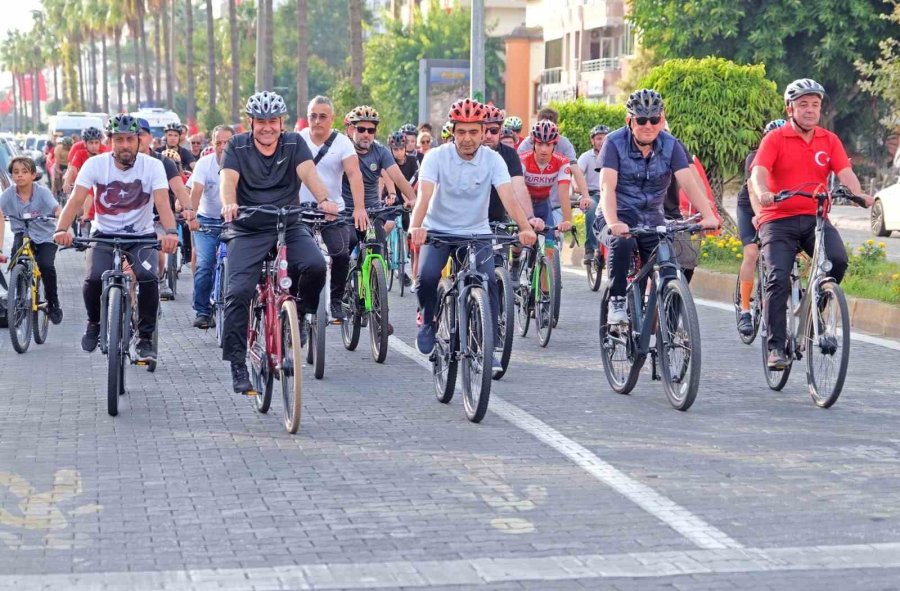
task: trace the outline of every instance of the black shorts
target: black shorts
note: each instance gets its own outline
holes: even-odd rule
[[[755,214],[750,204],[743,205],[738,203],[736,215],[740,239],[743,246],[753,243],[757,235],[757,230],[752,223],[752,219]]]

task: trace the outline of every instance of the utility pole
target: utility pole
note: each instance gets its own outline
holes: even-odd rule
[[[471,42],[470,55],[470,86],[472,98],[483,102],[485,97],[485,27],[484,0],[472,0],[471,17],[471,31],[470,38]]]

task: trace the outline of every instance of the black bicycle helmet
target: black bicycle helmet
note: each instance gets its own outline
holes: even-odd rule
[[[601,135],[601,134],[605,135],[609,133],[609,127],[605,125],[600,124],[593,127],[590,132],[590,138],[592,139],[597,135]]]
[[[662,98],[660,94],[654,90],[650,89],[641,89],[631,94],[626,103],[626,110],[629,115],[635,117],[653,117],[662,115],[664,107]]]
[[[249,117],[253,118],[264,119],[283,116],[287,114],[287,108],[283,98],[279,94],[268,91],[260,91],[251,96],[246,103],[245,112]]]
[[[401,148],[405,147],[405,135],[402,130],[394,132],[390,135],[388,139],[388,143],[391,148]]]
[[[418,131],[413,124],[407,123],[400,128],[400,132],[404,135],[418,136]]]
[[[108,131],[111,134],[138,134],[139,130],[139,125],[137,119],[128,114],[120,114],[114,116],[109,120]]]
[[[103,133],[99,128],[91,126],[83,130],[81,134],[82,140],[86,142],[89,141],[98,140],[102,141],[103,137]]]

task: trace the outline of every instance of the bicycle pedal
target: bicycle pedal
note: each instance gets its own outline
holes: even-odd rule
[[[141,360],[138,360],[132,363],[137,366],[147,366],[149,362]]]
[[[258,391],[254,390],[251,390],[253,389],[242,392],[243,395],[249,397],[254,397],[258,396]]]

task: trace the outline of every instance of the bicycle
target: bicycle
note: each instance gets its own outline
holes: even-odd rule
[[[24,224],[22,244],[15,254],[10,257],[8,268],[9,276],[7,299],[7,323],[13,348],[20,354],[24,354],[29,347],[32,337],[37,345],[46,342],[49,329],[48,303],[45,296],[41,273],[32,246],[29,230],[30,223],[36,221],[54,221],[58,218],[50,216],[33,216],[26,214],[23,218],[7,215],[7,219],[19,221]]]
[[[102,273],[102,285],[99,347],[102,354],[107,355],[107,411],[110,416],[116,416],[118,412],[118,397],[125,393],[125,362],[127,358],[131,365],[145,366],[151,371],[155,370],[155,362],[151,368],[148,362],[138,360],[133,351],[138,339],[135,323],[136,316],[133,312],[132,285],[134,279],[131,273],[124,268],[125,259],[124,248],[132,246],[142,246],[158,250],[162,247],[160,241],[155,238],[129,238],[123,237],[101,238],[74,238],[73,245],[80,248],[85,248],[95,245],[105,245],[113,248],[113,268]],[[158,324],[152,339],[155,348],[158,339]]]
[[[227,247],[225,242],[220,241],[216,250],[216,262],[213,274],[213,288],[210,295],[210,302],[211,316],[214,320],[217,344],[220,349],[223,345],[224,331],[223,329],[226,285],[228,265],[227,254]],[[225,226],[222,224],[209,223],[200,225],[197,231],[210,234],[221,232]]]
[[[301,222],[309,226],[326,262],[326,279],[320,294],[317,312],[308,324],[308,344],[306,360],[307,364],[314,367],[314,377],[321,380],[324,376],[325,360],[326,330],[328,325],[334,323],[330,316],[329,310],[331,277],[331,264],[332,258],[322,237],[322,230],[329,227],[347,223],[348,217],[343,215],[334,220],[328,220],[323,212],[316,210],[307,210],[301,216]],[[345,250],[350,245],[344,245]]]
[[[389,319],[388,298],[386,280],[387,263],[384,257],[385,243],[383,238],[384,232],[376,230],[376,225],[381,225],[383,219],[394,217],[401,211],[401,205],[366,208],[371,222],[364,241],[359,245],[355,263],[351,255],[351,266],[342,301],[346,318],[341,324],[343,344],[347,350],[353,351],[358,345],[361,327],[368,324],[372,352],[375,362],[384,363],[388,351]]]
[[[828,274],[833,266],[825,255],[824,230],[830,199],[837,196],[866,208],[865,200],[851,193],[846,187],[839,186],[832,192],[781,191],[773,197],[777,203],[796,195],[817,200],[814,249],[808,265],[807,280],[803,282],[799,259],[795,257],[790,277],[790,292],[787,309],[785,348],[786,366],[783,370],[770,370],[767,363],[768,347],[766,346],[768,333],[765,311],[769,297],[763,292],[760,334],[763,340],[762,352],[764,372],[768,386],[775,391],[781,390],[787,382],[794,361],[800,361],[806,354],[807,364],[806,371],[808,388],[813,401],[819,408],[830,408],[840,397],[848,366],[850,343],[850,319],[845,295],[836,280]],[[832,382],[829,369],[834,370],[836,365],[836,373]],[[765,286],[765,278],[761,275],[759,282]]]
[[[675,235],[680,232],[697,232],[702,230],[695,217],[651,228],[639,227],[629,229],[629,234],[635,237],[646,236],[658,236],[659,244],[646,262],[642,263],[636,251],[633,255],[625,297],[628,320],[627,324],[611,325],[607,324],[607,313],[610,296],[610,283],[604,287],[601,298],[599,334],[604,372],[612,389],[619,394],[629,394],[637,383],[643,365],[649,353],[652,363],[652,379],[662,381],[667,399],[676,410],[687,411],[694,402],[698,391],[701,368],[701,348],[698,318],[693,299],[676,259],[674,248]],[[650,336],[655,333],[655,344],[650,346]]]
[[[492,376],[494,380],[499,380],[506,374],[511,355],[514,333],[515,289],[508,269],[509,247],[503,242],[495,239],[493,244],[495,263],[495,277],[497,282],[499,298],[498,331],[499,342],[502,348],[500,359],[502,370],[494,371]],[[509,222],[492,222],[491,227],[495,234],[504,235],[513,235],[517,228],[516,224]]]
[[[254,400],[254,405],[257,411],[265,415],[270,409],[274,379],[276,374],[281,384],[283,404],[283,423],[289,433],[296,433],[300,426],[302,397],[302,342],[300,320],[295,297],[290,292],[292,281],[288,274],[286,235],[288,218],[309,209],[310,205],[279,207],[269,205],[240,207],[239,212],[246,215],[258,213],[276,216],[277,239],[274,254],[270,252],[263,262],[260,280],[250,306],[250,319],[247,332],[247,356],[254,391],[248,393]]]
[[[555,285],[556,279],[551,258],[545,253],[545,238],[548,233],[555,231],[556,227],[546,227],[538,233],[538,241],[533,247],[523,247],[520,256],[520,261],[524,256],[524,263],[519,266],[519,282],[514,294],[514,302],[516,313],[516,325],[520,336],[527,336],[530,324],[530,318],[534,316],[538,331],[539,342],[542,348],[548,346],[553,327],[553,313],[556,308],[557,292]]]
[[[469,421],[477,423],[482,420],[488,408],[492,378],[491,372],[484,369],[491,366],[494,347],[494,338],[487,277],[478,270],[477,243],[496,241],[510,243],[517,241],[518,237],[489,235],[459,236],[428,231],[425,244],[448,245],[457,249],[450,257],[451,264],[450,277],[439,282],[435,315],[436,345],[430,357],[437,400],[446,404],[453,399],[459,362],[462,361],[462,384],[465,413]],[[458,255],[459,247],[465,247],[466,255],[461,259]]]
[[[177,282],[180,275],[181,268],[184,263],[184,245],[185,243],[183,230],[185,223],[184,218],[176,215],[176,226],[178,233],[179,246],[174,252],[166,255],[165,262],[165,280],[172,294],[171,298],[160,298],[163,299],[174,299],[177,294]]]
[[[388,263],[387,284],[388,291],[392,291],[395,276],[399,284],[399,295],[403,298],[406,288],[406,282],[408,279],[406,272],[406,268],[408,263],[408,236],[398,218],[392,231],[388,236],[387,246],[388,248],[387,259]]]
[[[744,335],[738,329],[738,334],[742,343],[749,345],[753,343],[758,333],[761,323],[763,294],[765,279],[767,275],[764,264],[763,257],[760,255],[757,260],[756,269],[757,282],[751,295],[750,304],[750,311],[752,323],[752,332],[748,335]],[[733,301],[735,309],[736,326],[739,324],[743,311],[741,303],[741,281],[739,275],[736,280],[735,288],[733,296]],[[758,235],[754,238],[754,242],[758,247],[760,243]]]

